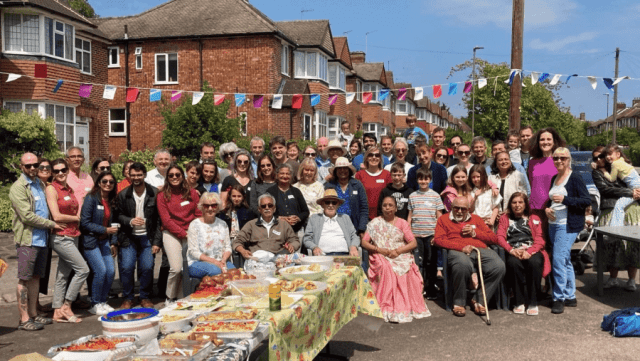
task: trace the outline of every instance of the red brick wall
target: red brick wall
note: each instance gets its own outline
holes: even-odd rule
[[[346,119],[350,121],[351,125],[351,130],[354,134],[359,125],[361,130],[362,122],[362,104],[358,99],[357,101],[358,95],[354,99],[350,104],[346,105],[346,97],[339,96],[339,98],[336,104],[340,102],[341,100],[345,102],[346,109]],[[356,79],[352,77],[348,77],[346,85],[347,92],[356,92]]]
[[[362,112],[363,123],[382,123],[384,118],[383,113],[382,106],[378,104],[366,104],[362,106],[363,111]]]

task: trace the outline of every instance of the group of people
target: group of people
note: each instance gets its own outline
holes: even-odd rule
[[[407,118],[408,129],[402,137],[383,136],[379,145],[376,135],[367,132],[361,142],[350,133],[350,123],[341,124],[342,132],[335,139],[317,138],[316,145],[300,149],[296,143],[276,135],[268,144],[270,155],[267,155],[263,138],[253,137],[248,151],[231,143],[222,144],[219,155],[228,168],[218,167],[213,143],[202,143],[199,161],[188,162],[184,167],[172,161],[169,151],[158,150],[154,157],[155,170],[147,170],[143,163],[126,162],[123,171],[124,180],[117,184],[108,159],[98,158],[93,164],[91,174],[81,172],[85,158],[81,148],[68,148],[66,158],[49,161],[26,152],[21,158],[21,174],[9,193],[16,214],[12,225],[18,254],[19,329],[38,330],[53,322],[81,322],[71,308],[78,304],[80,287],[88,282],[90,312],[102,316],[114,309],[107,304],[115,273],[116,259],[122,286],[123,308],[134,307],[134,276],[137,267],[140,306],[152,307],[154,256],[161,251],[163,260],[157,289],[172,303],[188,291],[182,288],[183,272],[196,279],[242,266],[244,260],[261,250],[275,255],[301,252],[308,255],[359,255],[387,322],[407,322],[430,315],[423,296],[434,299],[439,268],[448,267],[453,291],[453,314],[464,317],[470,289],[478,288],[478,259],[480,255],[486,295],[489,300],[504,277],[515,298],[514,314],[538,315],[537,299],[542,279],[551,273],[553,313],[563,313],[564,306],[576,306],[575,277],[569,255],[572,243],[585,224],[585,212],[592,202],[582,178],[571,171],[571,155],[564,141],[552,127],[533,132],[530,126],[510,134],[507,142],[495,140],[488,158],[486,141],[480,136],[465,145],[459,136],[450,138],[450,147],[445,146],[445,129],[437,128],[429,136],[417,126],[415,117]],[[602,204],[616,207],[611,218],[619,223],[619,210],[629,205],[606,201],[607,197],[640,198],[636,173],[619,161],[621,154],[616,145],[594,150],[595,171],[603,175],[595,181],[605,200]],[[51,249],[59,255],[53,302],[53,320],[38,312],[40,279],[46,279]],[[484,314],[487,306],[482,303],[482,289],[469,302],[475,314]],[[504,262],[495,251],[500,246],[507,254]]]

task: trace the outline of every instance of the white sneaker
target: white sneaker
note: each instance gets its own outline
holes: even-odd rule
[[[603,286],[604,289],[609,289],[615,287],[619,287],[619,283],[617,278],[611,278],[611,276]]]
[[[103,309],[104,309],[106,313],[104,314],[115,311],[115,309],[110,306],[106,303],[103,303],[101,304]]]
[[[635,292],[637,289],[635,279],[629,279],[626,284],[625,286],[625,290],[632,292]]]
[[[108,312],[105,308],[104,310],[103,304],[95,304],[95,305],[87,311],[94,315],[103,316],[109,313]]]

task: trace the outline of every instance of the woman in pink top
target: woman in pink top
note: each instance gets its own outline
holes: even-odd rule
[[[452,170],[448,181],[447,186],[441,195],[446,212],[450,212],[452,207],[452,203],[455,198],[459,196],[467,197],[470,205],[473,205],[475,201],[474,195],[468,181],[467,168],[463,165],[457,165]],[[472,212],[473,208],[468,211]]]
[[[166,292],[167,301],[172,302],[178,298],[182,278],[181,273],[183,261],[182,248],[187,242],[187,230],[192,220],[203,214],[197,207],[199,200],[198,192],[186,183],[183,170],[177,164],[171,164],[168,169],[162,192],[158,194],[157,199],[158,212],[163,226],[163,241],[164,251],[167,255],[170,266]]]
[[[389,171],[383,169],[382,154],[380,148],[377,146],[371,146],[365,153],[363,161],[365,168],[357,172],[354,178],[361,181],[366,191],[368,200],[369,218],[371,220],[377,216],[377,206],[379,197],[382,191],[388,184],[392,183],[391,175]]]
[[[532,213],[540,218],[545,241],[548,241],[548,219],[545,212],[545,204],[549,198],[549,191],[551,187],[551,179],[558,173],[553,161],[552,156],[553,152],[559,147],[564,147],[566,143],[554,128],[549,127],[540,130],[528,141],[527,145],[531,157],[527,172],[531,187],[530,205]]]

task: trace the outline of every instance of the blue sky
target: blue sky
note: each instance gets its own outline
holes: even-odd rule
[[[485,50],[477,50],[478,57],[491,62],[510,62],[512,0],[395,0],[391,1],[373,0],[362,1],[346,0],[250,0],[252,4],[273,20],[329,19],[334,36],[343,36],[346,31],[351,51],[367,49],[367,62],[385,62],[385,67],[393,71],[396,82],[409,82],[416,86],[427,86],[465,80],[469,73],[457,73],[447,78],[452,67],[472,58],[473,46],[483,46]],[[618,100],[630,106],[634,97],[640,97],[640,50],[637,35],[640,31],[640,4],[635,0],[598,1],[594,0],[525,0],[524,71],[533,71],[613,78],[615,47],[621,48],[619,70],[619,75],[639,79],[620,82]],[[586,78],[572,78],[568,85],[561,88],[560,95],[575,116],[584,111],[589,121],[605,118],[607,109],[607,89],[599,78],[596,90],[592,89]],[[134,15],[165,2],[161,0],[139,0],[135,1],[115,0],[104,1],[88,0],[101,17]],[[455,116],[466,116],[466,111],[461,105],[461,94],[439,98],[448,105]],[[609,112],[612,110],[613,93],[611,91]],[[430,94],[431,89],[425,89],[425,94]],[[203,4],[215,2],[202,0]]]

